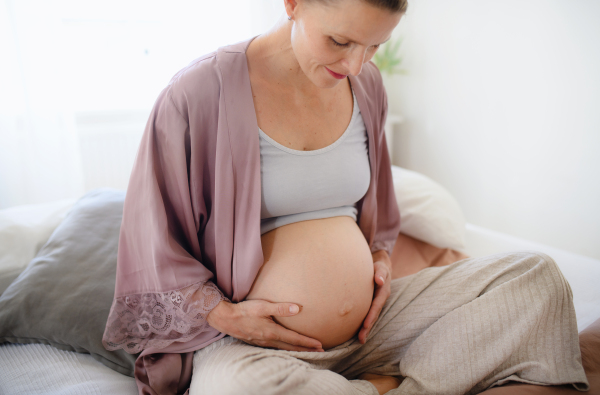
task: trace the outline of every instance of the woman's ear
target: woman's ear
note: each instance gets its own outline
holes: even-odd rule
[[[298,1],[296,0],[284,0],[284,4],[286,15],[287,13],[288,18],[294,19],[294,14],[297,9],[298,5]]]

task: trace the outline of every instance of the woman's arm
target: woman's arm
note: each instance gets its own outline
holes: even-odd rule
[[[102,344],[109,350],[123,349],[129,353],[137,353],[149,347],[163,348],[174,342],[186,342],[204,333],[206,342],[220,334],[206,323],[206,316],[225,296],[213,281],[214,277],[209,262],[204,262],[200,241],[207,219],[208,195],[198,194],[194,186],[202,183],[203,172],[209,161],[196,145],[190,143],[188,121],[175,106],[169,85],[159,95],[153,107],[139,146],[127,188],[119,237],[115,291],[115,295],[107,321]]]

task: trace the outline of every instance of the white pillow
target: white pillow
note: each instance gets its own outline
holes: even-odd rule
[[[64,199],[42,204],[21,205],[0,210],[0,272],[12,271],[25,268],[49,238],[52,233],[64,218],[69,210],[78,199]]]
[[[428,243],[439,248],[448,248],[465,253],[466,222],[459,204],[447,190],[431,179],[417,172],[392,165],[392,174],[395,193],[401,217],[401,223],[400,232],[414,238]]]

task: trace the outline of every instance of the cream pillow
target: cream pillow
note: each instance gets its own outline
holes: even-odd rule
[[[466,222],[459,204],[449,192],[438,183],[420,173],[392,165],[392,174],[395,193],[401,217],[400,233],[410,236],[439,248],[448,248],[465,253]]]
[[[61,223],[69,209],[73,206],[77,199],[64,199],[47,203],[39,204],[22,205],[0,210],[0,295],[5,290],[35,256],[48,239],[57,226]]]

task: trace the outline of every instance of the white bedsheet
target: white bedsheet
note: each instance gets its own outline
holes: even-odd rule
[[[128,377],[110,369],[94,359],[88,354],[79,353],[60,350],[48,345],[40,344],[8,344],[0,347],[0,394],[5,395],[21,394],[26,395],[46,394],[61,395],[82,395],[86,394],[109,395],[137,395],[138,391],[134,378]]]

